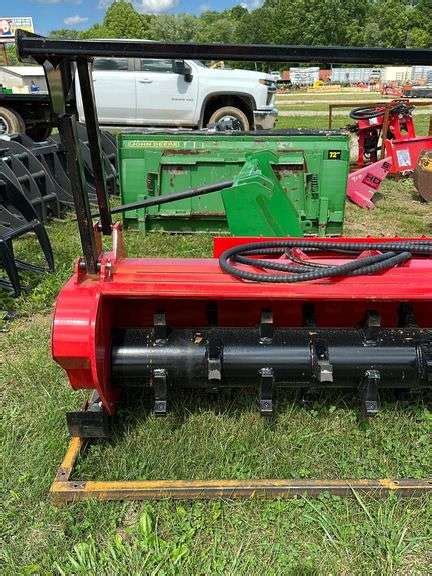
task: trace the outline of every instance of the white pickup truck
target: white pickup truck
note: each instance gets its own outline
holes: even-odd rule
[[[94,63],[93,72],[94,86],[99,119],[101,125],[119,125],[185,127],[202,128],[229,118],[235,128],[240,130],[269,129],[273,127],[277,116],[277,111],[274,106],[275,102],[276,84],[271,75],[247,70],[210,68],[196,60],[186,60],[107,58],[97,58]],[[83,109],[79,106],[80,117]]]
[[[118,58],[98,58],[94,60],[93,76],[99,123],[106,126],[142,126],[204,128],[210,125],[228,121],[227,125],[236,130],[272,129],[278,116],[275,106],[276,82],[270,74],[246,70],[209,68],[197,60],[138,59]],[[29,94],[0,94],[0,134],[19,132],[25,132],[36,140],[44,140],[52,129],[49,97],[47,93]],[[80,120],[84,121],[81,99],[78,91],[77,97]]]

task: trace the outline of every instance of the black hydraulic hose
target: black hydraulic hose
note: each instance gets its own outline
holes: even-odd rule
[[[148,198],[144,200],[119,206],[110,210],[111,214],[121,213],[126,211],[156,206],[179,200],[200,196],[219,191],[232,187],[233,183],[233,180],[226,180],[217,183],[170,194]],[[98,217],[99,213],[94,213],[91,217]]]
[[[219,263],[222,270],[237,278],[255,282],[291,283],[343,276],[353,276],[378,273],[398,265],[408,260],[414,255],[432,256],[432,241],[424,240],[406,240],[384,243],[315,241],[294,240],[289,240],[257,242],[236,246],[225,251],[219,256]],[[298,248],[305,252],[320,252],[347,253],[357,257],[347,263],[336,265],[325,265],[308,260],[302,263],[297,254],[292,260],[288,251],[294,248]],[[380,254],[358,258],[359,254],[367,250],[378,250]],[[286,255],[286,260],[266,259],[254,258],[258,256],[279,256]],[[261,273],[238,267],[239,264],[255,268],[260,268],[265,272]],[[267,273],[269,270],[281,272],[276,274]]]
[[[370,119],[380,117],[385,114],[385,107],[359,107],[353,109],[350,113],[350,118],[355,119],[353,120]],[[399,102],[393,106],[390,110],[391,115],[397,114],[401,114],[405,115],[410,114],[413,108],[412,106],[407,106],[404,102]]]
[[[382,108],[359,107],[352,109],[349,115],[350,117],[355,120],[376,118],[384,115],[384,109]]]

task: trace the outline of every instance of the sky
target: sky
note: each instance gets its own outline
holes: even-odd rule
[[[0,18],[18,16],[23,17],[32,16],[35,28],[35,32],[43,35],[54,29],[67,28],[82,30],[101,20],[105,9],[113,0],[0,0]],[[169,13],[187,12],[197,14],[204,10],[221,10],[241,4],[252,8],[259,4],[259,0],[200,0],[196,1],[190,0],[132,0],[135,6],[140,12]]]

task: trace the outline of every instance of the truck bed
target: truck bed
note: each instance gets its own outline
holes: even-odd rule
[[[23,103],[28,103],[43,102],[49,104],[50,102],[49,95],[46,91],[41,93],[17,94],[4,94],[0,93],[0,105],[5,105],[8,103],[16,102]]]

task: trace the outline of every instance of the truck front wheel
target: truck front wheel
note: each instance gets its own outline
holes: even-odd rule
[[[16,112],[4,107],[0,107],[0,135],[6,135],[25,133],[25,124],[21,116]]]
[[[35,126],[26,130],[27,135],[33,140],[37,142],[46,141],[50,136],[52,131],[52,127],[48,124],[39,124]]]
[[[226,106],[216,110],[210,117],[208,121],[208,125],[217,124],[217,123],[226,121],[230,122],[235,130],[245,131],[249,131],[250,127],[249,121],[247,117],[243,111],[238,108],[230,106]]]

